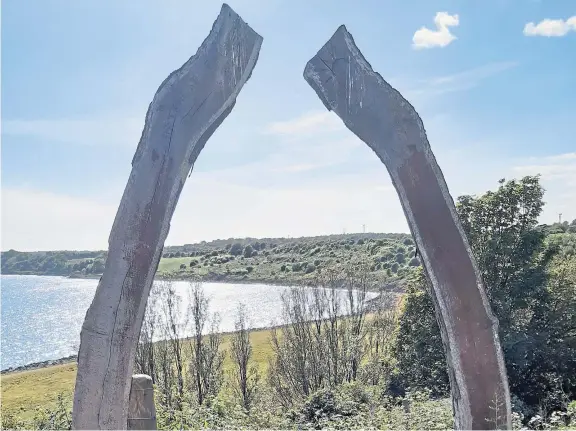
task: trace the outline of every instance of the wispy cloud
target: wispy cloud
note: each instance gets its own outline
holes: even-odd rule
[[[534,36],[557,37],[561,37],[566,35],[571,31],[576,32],[576,15],[566,19],[567,20],[559,19],[544,19],[538,23],[530,22],[525,25],[523,32],[525,36]]]
[[[2,135],[9,136],[31,137],[42,141],[46,141],[77,145],[127,145],[135,147],[140,137],[143,126],[144,117],[107,114],[86,118],[37,119],[7,119],[2,121]]]
[[[240,185],[212,173],[194,173],[184,188],[173,218],[167,244],[172,245],[221,238],[253,236],[303,236],[336,233],[345,228],[347,232],[360,232],[364,223],[372,231],[407,231],[407,225],[397,195],[389,185],[388,173],[383,169],[377,174],[365,173],[315,180],[285,188],[266,188],[262,181],[259,185]],[[41,249],[103,249],[107,247],[107,240],[121,194],[104,204],[86,199],[24,189],[3,189],[2,224],[2,249],[36,250]]]
[[[548,220],[556,220],[558,213],[563,213],[566,219],[576,219],[576,153],[571,152],[538,158],[532,157],[519,162],[512,169],[512,173],[516,176],[533,175],[540,174],[542,178],[542,183],[546,191],[544,199],[546,203],[544,210]]]
[[[544,180],[562,180],[566,186],[576,187],[576,153],[571,152],[539,158],[527,158],[524,163],[518,165],[513,168],[514,171],[522,175],[530,175],[541,174]]]
[[[310,111],[296,118],[282,121],[273,122],[267,125],[264,130],[264,134],[269,134],[285,136],[302,136],[335,131],[344,129],[342,121],[333,113],[328,111]]]
[[[459,25],[459,17],[457,14],[451,15],[446,12],[439,12],[435,14],[434,22],[437,30],[432,30],[423,26],[413,34],[413,48],[418,49],[438,47],[445,47],[458,38],[450,32],[449,27],[454,27]]]
[[[450,93],[469,90],[478,86],[485,80],[512,69],[518,66],[518,63],[513,61],[506,61],[487,64],[475,68],[452,74],[424,79],[420,80],[418,84],[411,87],[407,87],[406,93],[407,97],[416,99],[423,102],[435,97]]]

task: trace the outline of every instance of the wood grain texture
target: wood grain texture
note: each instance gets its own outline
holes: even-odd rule
[[[128,414],[127,427],[130,430],[156,430],[157,426],[156,413],[154,399],[154,390],[151,376],[139,374],[132,376],[131,388],[130,390]]]
[[[241,89],[249,78],[256,63],[263,39],[230,8],[225,3],[209,34],[196,53],[182,67],[170,74],[158,89],[148,110],[142,135],[132,162],[132,170],[109,237],[109,249],[104,273],[100,280],[92,303],[87,312],[81,335],[73,412],[73,429],[126,429],[128,404],[134,355],[148,296],[169,229],[172,216],[185,181],[206,141],[231,111]]]
[[[333,111],[342,119],[346,126],[369,146],[386,166],[398,193],[411,230],[421,254],[424,266],[432,285],[431,291],[446,353],[451,385],[456,429],[492,429],[511,428],[511,409],[507,376],[498,334],[498,322],[491,310],[475,260],[462,228],[442,173],[431,150],[422,121],[414,108],[371,67],[357,47],[345,27],[341,26],[332,37],[306,65],[304,77],[328,109]]]

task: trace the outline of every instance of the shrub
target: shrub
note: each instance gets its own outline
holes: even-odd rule
[[[310,264],[308,264],[305,269],[305,273],[308,274],[313,272],[317,269],[316,268],[314,265]]]
[[[253,256],[255,252],[254,251],[251,245],[248,245],[244,248],[243,255],[245,258],[249,258]]]
[[[243,248],[241,243],[234,243],[230,248],[229,252],[230,252],[231,255],[237,256],[241,254],[242,254]]]

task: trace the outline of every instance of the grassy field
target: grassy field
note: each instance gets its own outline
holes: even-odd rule
[[[63,394],[68,397],[72,396],[76,374],[76,362],[33,370],[1,375],[1,407],[2,413],[11,413],[25,419],[31,418],[38,407],[50,407],[55,405],[58,395]],[[260,330],[251,332],[251,339],[253,350],[253,358],[262,372],[268,368],[268,358],[272,355],[269,330]],[[222,349],[230,351],[231,334],[225,334],[222,341]],[[233,366],[228,354],[226,356],[224,366],[225,373]]]

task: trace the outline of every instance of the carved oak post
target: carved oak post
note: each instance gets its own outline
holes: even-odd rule
[[[498,335],[498,323],[491,310],[475,260],[462,228],[442,173],[430,148],[422,121],[412,106],[373,69],[356,46],[351,36],[343,25],[306,65],[304,77],[328,109],[335,111],[349,129],[367,144],[387,167],[400,199],[432,286],[432,294],[448,362],[456,429],[490,429],[511,427],[511,409],[506,371]]]
[[[170,225],[170,221],[185,181],[206,141],[232,110],[239,92],[250,76],[257,60],[262,39],[225,3],[209,34],[196,53],[180,68],[168,76],[158,89],[149,107],[142,135],[132,162],[132,170],[109,237],[109,250],[104,273],[100,280],[92,303],[87,312],[81,335],[73,411],[73,429],[125,429],[127,425],[127,410],[134,356],[147,300]]]

